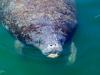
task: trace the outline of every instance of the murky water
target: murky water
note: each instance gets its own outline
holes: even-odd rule
[[[27,55],[28,56],[20,56],[16,53],[16,49],[14,47],[14,41],[15,41],[7,31],[0,25],[0,75],[100,75],[100,0],[76,0],[77,9],[78,27],[78,28],[75,34],[74,38],[73,38],[76,45],[78,51],[77,56],[76,62],[72,65],[68,66],[67,64],[66,66],[66,61],[61,59],[51,60],[48,59],[43,57],[41,54],[42,53],[37,52],[35,48],[33,49],[35,50],[34,52],[32,48],[28,48],[29,52]]]

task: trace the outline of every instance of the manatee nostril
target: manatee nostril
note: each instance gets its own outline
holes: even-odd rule
[[[56,44],[52,45],[52,44],[49,46],[56,46]]]
[[[61,48],[62,50],[61,45],[57,44],[49,44],[48,47],[49,50],[61,50]]]
[[[52,46],[51,44],[50,46]]]

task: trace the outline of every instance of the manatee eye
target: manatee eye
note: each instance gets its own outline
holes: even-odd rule
[[[58,40],[62,43],[63,41],[63,39]]]
[[[64,43],[64,39],[59,39],[59,41],[62,45]]]

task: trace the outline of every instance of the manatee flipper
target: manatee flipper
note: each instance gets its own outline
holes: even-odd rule
[[[68,57],[68,64],[73,64],[75,62],[77,53],[77,49],[74,42],[72,42],[71,45],[70,55]]]
[[[16,40],[15,43],[15,47],[18,54],[22,55],[23,53],[23,49],[24,45],[18,40]]]

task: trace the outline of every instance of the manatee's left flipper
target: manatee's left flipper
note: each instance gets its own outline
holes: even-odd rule
[[[18,40],[16,40],[15,43],[15,47],[18,54],[22,55],[23,53],[23,49],[24,45]]]
[[[75,62],[77,53],[77,49],[74,42],[72,42],[71,45],[70,55],[68,57],[68,64],[73,64]]]

